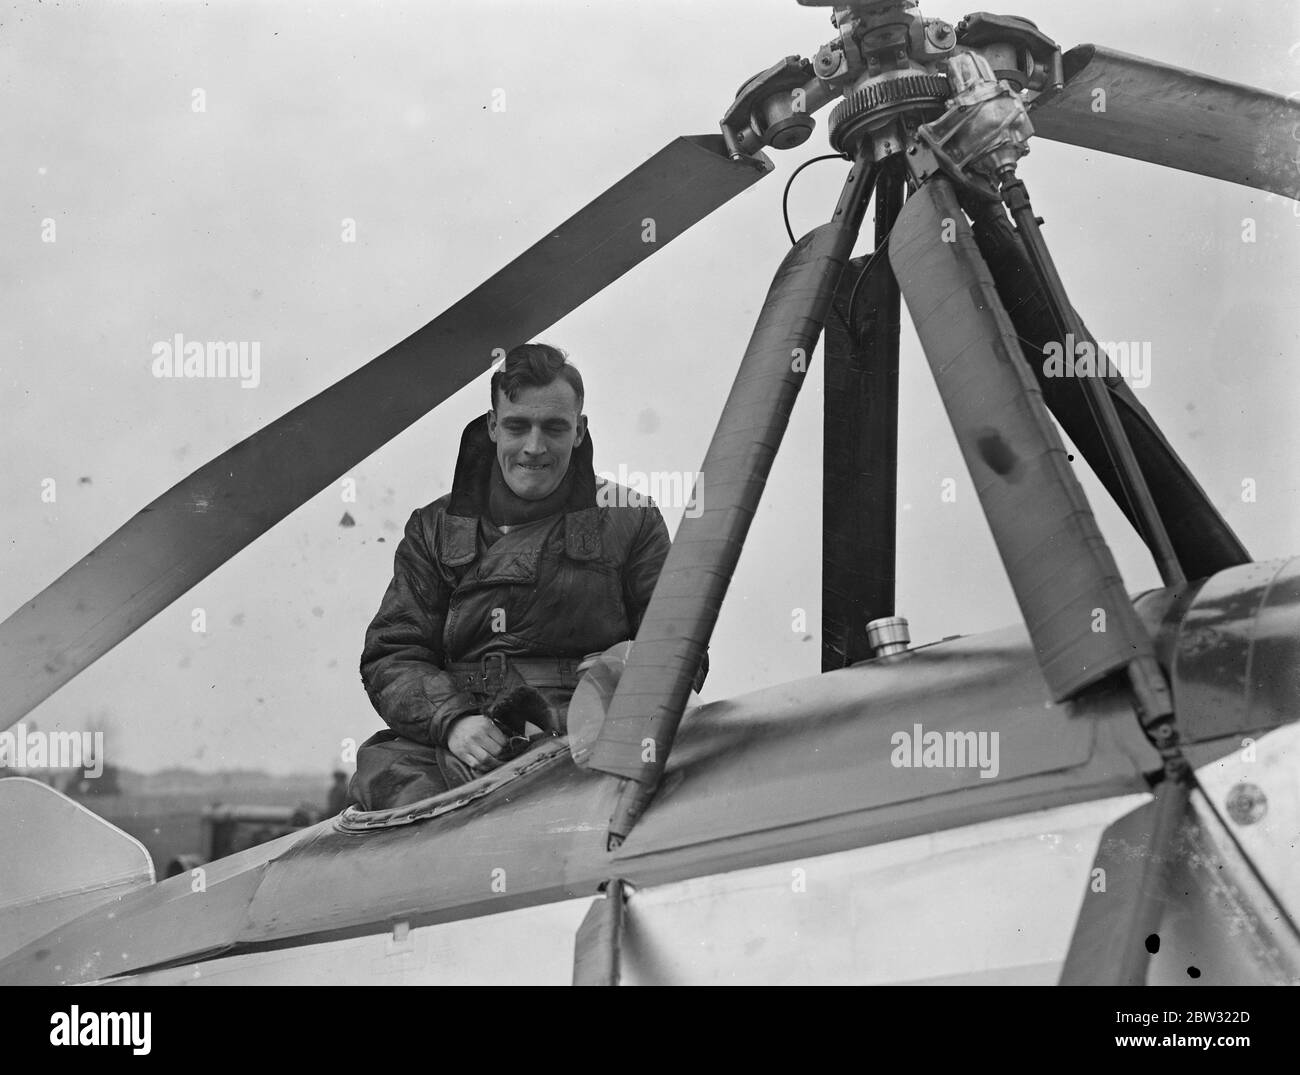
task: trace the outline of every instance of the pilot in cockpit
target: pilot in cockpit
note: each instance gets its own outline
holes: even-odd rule
[[[350,797],[360,808],[374,810],[406,805],[447,790],[493,769],[519,749],[530,728],[564,735],[568,705],[585,659],[635,635],[669,550],[670,538],[660,511],[647,497],[595,475],[581,376],[561,350],[541,343],[512,348],[490,382],[492,409],[464,429],[451,492],[412,514],[396,553],[393,578],[366,635],[360,670],[368,697],[389,728],[372,736],[359,749]]]

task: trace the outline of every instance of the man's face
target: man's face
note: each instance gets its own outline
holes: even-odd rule
[[[506,483],[516,495],[529,500],[543,499],[557,488],[567,471],[573,449],[581,443],[586,431],[586,416],[580,415],[577,397],[572,387],[561,378],[548,385],[523,387],[519,390],[515,401],[509,400],[502,391],[497,393],[496,408],[488,414],[489,434],[496,447],[498,461]]]

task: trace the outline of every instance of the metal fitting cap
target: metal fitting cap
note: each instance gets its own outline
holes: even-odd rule
[[[908,620],[904,617],[895,616],[872,620],[867,625],[867,639],[876,657],[880,657],[906,651],[910,643],[910,634]]]

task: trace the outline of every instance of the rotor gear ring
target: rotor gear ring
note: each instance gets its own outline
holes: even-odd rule
[[[924,116],[929,120],[942,114],[951,92],[946,75],[914,73],[869,83],[847,95],[832,111],[828,126],[829,143],[837,152],[846,153],[846,140],[862,128],[867,120],[883,119],[902,111],[921,109],[934,114]]]

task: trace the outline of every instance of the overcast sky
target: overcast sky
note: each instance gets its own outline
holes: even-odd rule
[[[831,35],[828,13],[781,0],[722,3],[438,3],[15,4],[0,19],[0,193],[0,389],[1,471],[0,616],[9,614],[185,474],[410,334],[678,134],[713,133],[738,84],[788,53],[810,54]],[[339,486],[321,493],[39,707],[29,718],[47,729],[109,723],[111,762],[136,767],[327,769],[343,741],[379,729],[356,672],[362,638],[391,574],[392,553],[408,514],[448,490],[460,429],[488,403],[483,377],[354,470],[358,502],[344,504]],[[1073,300],[1098,338],[1152,342],[1152,381],[1139,396],[1258,560],[1299,552],[1296,287],[1300,205],[1240,187],[1036,140],[1022,170]],[[546,333],[583,371],[598,471],[698,469],[765,292],[787,244],[780,217],[781,188],[792,167],[825,149],[825,117],[808,145],[774,157],[778,171]],[[816,357],[714,635],[708,697],[722,697],[819,670],[821,367]],[[899,609],[920,641],[1012,623],[1019,615],[920,350],[908,324],[902,342]],[[1021,2],[1005,10],[1029,17],[1065,46],[1091,41],[1281,92],[1300,89],[1300,32],[1294,3]],[[260,341],[260,385],[154,379],[151,346],[178,333],[189,339]],[[1159,582],[1150,559],[1088,473],[1084,482],[1131,591]],[[790,198],[797,232],[829,215],[844,167],[826,162],[803,173]],[[812,641],[791,627],[796,609],[806,610]],[[965,10],[928,5],[922,11],[956,20]],[[941,501],[943,479],[956,479],[957,503]],[[190,630],[194,608],[206,610],[206,634]],[[56,503],[41,500],[45,478],[57,481]],[[1245,478],[1256,480],[1257,501],[1241,501]],[[1256,221],[1257,242],[1241,241],[1246,217]],[[356,242],[342,242],[343,220],[356,221]],[[682,508],[664,509],[674,530]]]

